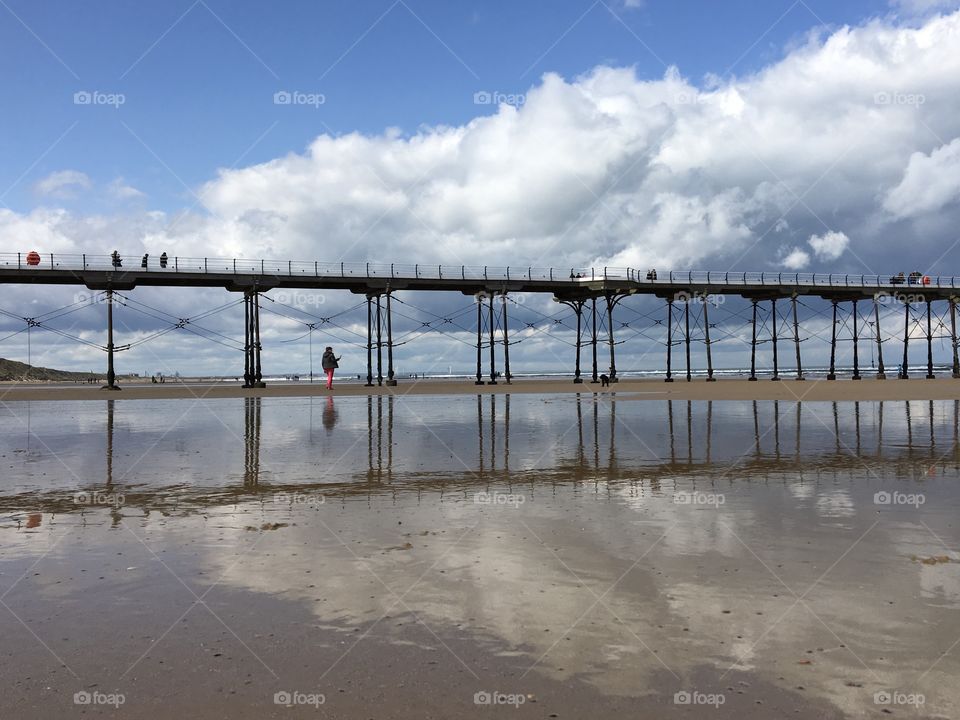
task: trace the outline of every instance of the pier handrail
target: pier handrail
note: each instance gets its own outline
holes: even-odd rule
[[[180,276],[202,274],[285,277],[417,279],[424,280],[566,282],[629,281],[639,285],[694,286],[747,286],[879,288],[888,289],[923,288],[952,289],[957,287],[957,278],[952,276],[930,276],[862,275],[767,271],[755,272],[705,271],[658,271],[655,277],[648,277],[646,272],[631,268],[602,267],[559,269],[551,267],[442,265],[354,262],[284,261],[258,259],[168,256],[165,267],[160,266],[160,255],[149,255],[144,268],[142,255],[121,256],[122,265],[115,268],[110,254],[20,253],[0,253],[0,270],[10,270],[62,272],[104,271],[162,273]]]

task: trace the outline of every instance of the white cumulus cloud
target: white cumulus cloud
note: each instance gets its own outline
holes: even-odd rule
[[[38,194],[57,197],[67,197],[78,191],[89,189],[92,185],[90,178],[85,173],[75,170],[61,170],[52,173],[35,183],[34,188]]]
[[[839,259],[849,246],[850,242],[849,238],[842,232],[831,231],[825,233],[821,236],[815,235],[811,236],[808,241],[817,258],[827,261],[833,261]]]
[[[799,248],[792,248],[784,257],[781,262],[784,267],[791,270],[800,270],[806,268],[810,262],[810,254]]]
[[[885,209],[900,218],[915,216],[936,211],[948,204],[960,200],[960,137],[928,154],[920,152],[912,154],[901,182],[887,194],[884,204]]]

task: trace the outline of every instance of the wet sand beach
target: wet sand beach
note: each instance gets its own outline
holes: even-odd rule
[[[245,389],[234,383],[194,381],[159,384],[125,384],[112,397],[117,400],[132,399],[283,397],[391,395],[398,396],[420,395],[531,394],[614,393],[623,399],[836,401],[872,401],[960,399],[960,381],[944,375],[928,380],[922,375],[914,375],[905,381],[890,375],[885,381],[865,377],[859,380],[811,378],[803,381],[784,379],[772,383],[769,377],[751,381],[744,379],[724,379],[709,383],[701,379],[689,382],[679,379],[669,384],[660,379],[625,379],[606,387],[586,381],[576,385],[569,379],[517,379],[510,384],[500,381],[496,384],[475,385],[473,381],[441,379],[402,380],[394,387],[376,385],[369,387],[358,381],[340,382],[329,392],[321,382],[310,384],[305,382],[268,384],[265,388]],[[0,387],[0,401],[81,400],[104,400],[104,392],[98,385],[2,383]]]
[[[770,718],[955,717],[960,707],[960,606],[958,401],[689,401],[625,392],[623,383],[613,392],[291,397],[116,399],[125,393],[95,394],[96,401],[3,402],[0,471],[0,672],[6,684],[4,712],[12,717],[384,718],[511,717],[535,718],[644,717]],[[948,380],[876,383],[919,388],[951,385]],[[839,390],[855,382],[807,383]]]

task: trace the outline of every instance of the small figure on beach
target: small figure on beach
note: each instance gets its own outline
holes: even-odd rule
[[[335,355],[331,346],[327,346],[323,354],[321,361],[321,365],[326,374],[327,378],[326,389],[332,389],[334,373],[335,369],[339,367],[339,360],[340,358]]]
[[[119,253],[116,249],[111,254],[111,260],[113,268],[118,268],[122,266],[122,261]]]
[[[166,252],[163,252],[159,259],[160,267],[163,269],[167,268],[168,262],[168,256]]]

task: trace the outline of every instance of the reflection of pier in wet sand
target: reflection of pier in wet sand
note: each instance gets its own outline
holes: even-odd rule
[[[328,496],[376,493],[384,489],[459,489],[502,483],[508,486],[598,482],[671,487],[678,483],[722,477],[725,483],[782,478],[793,482],[876,473],[912,480],[939,469],[957,469],[960,401],[820,403],[753,402],[736,404],[739,411],[731,414],[728,404],[686,401],[637,402],[610,394],[583,393],[566,399],[482,395],[452,403],[459,411],[454,422],[432,423],[430,411],[401,397],[309,398],[309,432],[303,444],[280,451],[273,448],[277,419],[264,425],[262,405],[271,399],[252,398],[216,402],[243,404],[243,426],[237,431],[214,424],[202,430],[213,447],[243,447],[243,467],[235,484],[229,471],[221,482],[143,483],[139,478],[148,468],[136,466],[115,476],[114,417],[136,406],[106,400],[104,474],[101,481],[92,474],[67,492],[48,488],[0,497],[3,510],[65,512],[90,509],[73,503],[74,491],[124,493],[126,511],[225,504],[278,492],[321,491]],[[548,436],[531,418],[531,409],[544,407],[570,421],[559,425],[561,437]],[[307,456],[323,441],[339,449],[340,459],[326,467]],[[165,468],[164,447],[151,450],[150,466]],[[285,467],[307,464],[304,473],[274,472],[279,459]],[[313,431],[314,405],[321,405],[323,433]],[[524,413],[511,424],[511,407],[521,400]],[[364,407],[361,428],[357,428],[357,406]],[[349,427],[339,420],[344,411],[352,417]],[[474,450],[463,440],[473,435]]]

